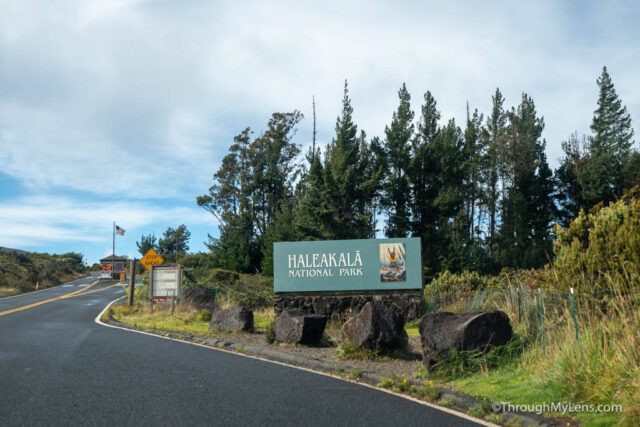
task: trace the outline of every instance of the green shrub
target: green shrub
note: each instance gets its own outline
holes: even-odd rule
[[[195,316],[195,320],[202,322],[210,322],[212,318],[212,313],[208,310],[198,310]]]
[[[275,320],[271,321],[266,329],[265,334],[265,339],[268,344],[273,344],[275,341]]]
[[[273,283],[272,278],[258,275],[241,274],[233,282],[222,285],[218,288],[221,300],[226,300],[229,304],[236,305],[251,309],[272,307],[274,302]]]
[[[433,401],[437,400],[441,396],[437,389],[433,381],[427,381],[415,387],[415,393],[422,398]]]
[[[389,389],[402,393],[415,392],[415,388],[411,381],[407,378],[401,375],[395,375],[391,377],[383,377],[381,381],[378,383],[378,387]]]
[[[556,227],[557,240],[554,245],[556,256],[554,267],[557,285],[565,289],[572,287],[588,292],[596,293],[625,292],[637,287],[640,282],[640,200],[636,199],[622,200],[589,214],[582,213],[566,228]]]
[[[2,280],[0,286],[18,289],[22,292],[34,290],[37,283],[41,288],[53,286],[78,278],[87,272],[87,268],[83,262],[83,258],[81,254],[71,252],[63,254],[27,253],[20,253],[9,252],[0,254],[0,276]]]

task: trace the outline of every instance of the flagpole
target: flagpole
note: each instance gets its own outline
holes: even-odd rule
[[[112,237],[113,237],[112,244],[112,278],[114,273],[115,251],[115,221],[113,222]]]

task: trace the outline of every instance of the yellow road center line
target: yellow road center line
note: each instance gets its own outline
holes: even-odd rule
[[[52,302],[65,299],[71,298],[77,296],[82,296],[91,293],[101,291],[118,285],[120,284],[115,284],[104,288],[91,291],[85,292],[100,282],[97,280],[85,287],[76,291],[56,297],[40,301],[27,305],[23,306],[0,312],[0,316],[2,316],[22,311],[33,308]]]

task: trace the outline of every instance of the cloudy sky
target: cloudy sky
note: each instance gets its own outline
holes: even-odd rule
[[[523,91],[531,95],[546,124],[544,134],[551,166],[557,165],[561,143],[571,132],[588,133],[597,93],[595,81],[605,63],[636,127],[640,116],[640,29],[640,5],[631,1],[484,2],[472,1],[243,1],[239,2],[98,0],[64,1],[0,0],[0,246],[51,252],[80,251],[90,263],[111,252],[111,225],[114,220],[128,232],[117,240],[116,252],[134,257],[139,236],[184,223],[192,232],[191,250],[203,250],[207,233],[217,234],[217,226],[211,215],[196,206],[195,197],[208,191],[212,176],[234,135],[249,125],[259,134],[272,112],[299,109],[307,116],[295,137],[302,146],[309,142],[311,130],[311,97],[316,95],[319,141],[330,141],[339,109],[343,82],[349,80],[356,122],[370,136],[381,135],[397,103],[397,89],[406,81],[415,111],[427,89],[436,96],[444,121],[452,117],[464,124],[466,102],[486,114],[496,87],[500,87],[509,106],[517,104]]]

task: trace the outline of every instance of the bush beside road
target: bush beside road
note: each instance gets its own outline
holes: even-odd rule
[[[0,253],[0,297],[15,295],[36,290],[36,284],[39,289],[46,288],[68,282],[86,275],[87,269],[83,262],[83,255],[71,252],[64,254],[29,253],[21,251],[5,250]]]

